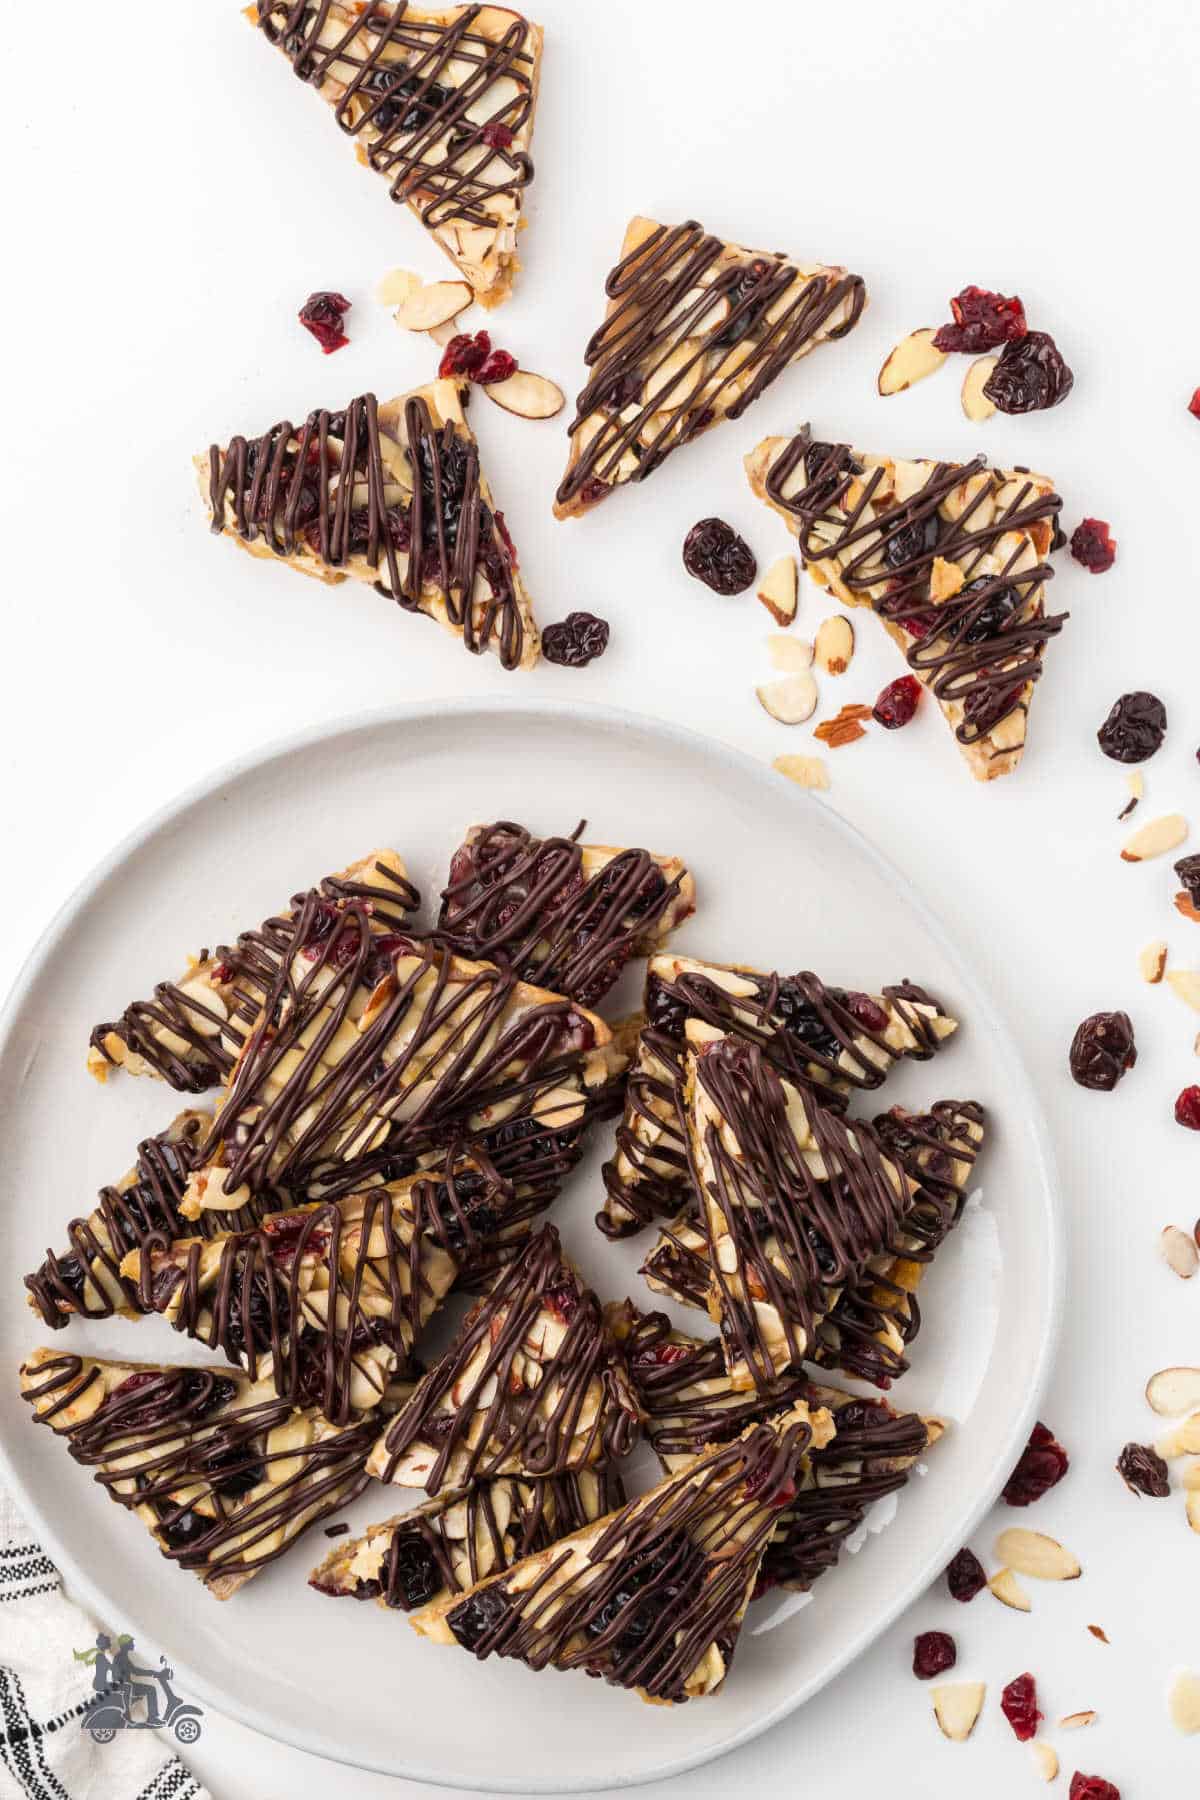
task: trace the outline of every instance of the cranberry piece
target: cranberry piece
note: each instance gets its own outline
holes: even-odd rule
[[[1070,548],[1072,557],[1093,573],[1105,572],[1112,567],[1116,557],[1117,543],[1112,537],[1109,522],[1086,517],[1071,535]]]
[[[854,1019],[868,1030],[875,1032],[885,1031],[888,1022],[887,1015],[871,996],[860,992],[850,992],[845,995],[844,1005]]]
[[[580,1295],[577,1287],[566,1281],[545,1290],[542,1296],[542,1302],[545,1308],[556,1314],[564,1323],[568,1323],[578,1311],[580,1304]]]
[[[769,1457],[762,1462],[760,1467],[749,1475],[743,1485],[747,1499],[758,1500],[772,1508],[781,1509],[789,1505],[795,1500],[798,1490],[794,1479],[789,1475],[779,1476],[773,1465],[773,1460]]]
[[[1130,1442],[1122,1450],[1115,1465],[1116,1469],[1131,1492],[1148,1497],[1168,1497],[1170,1492],[1169,1474],[1165,1460],[1149,1446]]]
[[[1200,1085],[1190,1085],[1182,1090],[1177,1098],[1174,1111],[1176,1122],[1190,1130],[1200,1130]]]
[[[455,1608],[448,1614],[447,1621],[454,1636],[464,1648],[474,1652],[510,1609],[512,1603],[503,1588],[497,1585],[480,1591]]]
[[[1132,1023],[1125,1012],[1100,1012],[1085,1018],[1076,1030],[1069,1053],[1070,1072],[1078,1085],[1096,1091],[1112,1091],[1125,1072],[1136,1064],[1137,1054]]]
[[[492,352],[490,335],[485,329],[473,334],[456,334],[446,344],[438,369],[439,377],[446,378],[463,375],[473,379],[477,371],[485,364]]]
[[[1073,375],[1050,335],[1039,331],[1029,331],[1022,337],[1006,344],[996,365],[983,388],[983,393],[1002,413],[1017,414],[1048,409],[1061,403],[1068,395],[1073,385]]]
[[[1028,330],[1022,302],[1018,296],[1007,297],[971,284],[949,301],[955,323],[942,326],[933,338],[935,346],[944,352],[962,352],[977,354],[1025,336]]]
[[[1147,691],[1135,691],[1119,696],[1097,734],[1098,745],[1107,757],[1124,764],[1134,764],[1149,760],[1161,746],[1167,729],[1167,715],[1163,702]]]
[[[546,660],[556,665],[574,668],[584,667],[604,653],[608,646],[610,627],[607,621],[587,612],[580,611],[569,614],[565,620],[553,623],[545,628],[542,638],[542,654]]]
[[[756,560],[749,547],[727,522],[718,518],[700,520],[688,533],[683,544],[683,560],[686,570],[716,593],[727,597],[741,593],[751,586],[757,574]]]
[[[505,350],[494,349],[472,376],[473,380],[479,385],[489,385],[506,380],[516,372],[518,366],[515,357]]]
[[[1003,1499],[1010,1505],[1025,1506],[1037,1501],[1063,1478],[1069,1467],[1069,1459],[1066,1452],[1048,1428],[1038,1421],[1032,1432],[1029,1441],[1002,1493]]]
[[[344,314],[350,309],[351,303],[345,296],[333,291],[319,291],[310,295],[300,310],[298,316],[300,323],[316,338],[324,353],[329,354],[350,342],[344,331]]]
[[[1200,419],[1200,386],[1194,392],[1188,404],[1188,411],[1193,416]]]
[[[687,1359],[691,1353],[686,1345],[665,1341],[643,1348],[637,1351],[631,1360],[634,1367],[668,1366]]]
[[[964,1547],[955,1555],[946,1571],[947,1584],[952,1597],[964,1603],[971,1601],[987,1584],[986,1574],[977,1556],[968,1548]]]
[[[927,1680],[955,1666],[957,1658],[955,1642],[949,1634],[939,1631],[930,1631],[918,1635],[914,1640],[913,1673],[918,1679]]]
[[[480,133],[481,141],[492,149],[508,150],[514,142],[514,132],[509,126],[499,121],[494,121],[485,125]]]
[[[217,984],[223,985],[228,983],[233,979],[234,969],[228,962],[222,961],[211,970],[212,978]]]
[[[1019,1741],[1028,1741],[1035,1736],[1038,1723],[1044,1716],[1037,1707],[1036,1683],[1033,1675],[1027,1672],[1015,1678],[1002,1690],[1001,1707]]]
[[[914,676],[908,675],[897,679],[881,690],[872,710],[872,717],[884,728],[894,730],[906,726],[915,715],[921,696],[921,685]]]
[[[1072,1776],[1068,1800],[1121,1800],[1120,1792],[1116,1786],[1103,1778],[1095,1775],[1085,1775],[1077,1771]]]

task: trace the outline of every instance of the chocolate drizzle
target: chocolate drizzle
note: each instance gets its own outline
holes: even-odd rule
[[[591,1007],[599,1003],[631,957],[651,945],[682,914],[678,902],[685,871],[668,880],[656,859],[645,849],[622,849],[590,876],[584,875],[583,821],[570,836],[539,839],[518,824],[503,820],[472,833],[455,855],[441,901],[438,929],[460,953],[480,959],[505,960],[523,980],[549,988]]]
[[[388,1482],[399,1479],[435,1495],[445,1487],[464,1487],[481,1478],[511,1473],[545,1477],[619,1459],[631,1449],[639,1433],[639,1417],[597,1300],[564,1260],[557,1232],[546,1224],[531,1238],[519,1261],[512,1262],[486,1297],[469,1314],[448,1352],[426,1376],[383,1434],[371,1458],[370,1470]]]
[[[22,1368],[23,1396],[35,1406],[37,1420],[65,1433],[70,1453],[120,1505],[137,1510],[152,1530],[164,1556],[195,1572],[222,1597],[275,1558],[310,1524],[354,1500],[368,1484],[362,1463],[375,1427],[363,1422],[339,1433],[317,1424],[308,1441],[270,1447],[270,1433],[297,1418],[287,1401],[254,1398],[245,1378],[231,1370],[138,1366],[85,1418],[64,1428],[59,1416],[105,1380],[104,1365],[75,1355],[42,1353]]]
[[[311,412],[300,430],[284,420],[253,441],[236,435],[224,450],[214,443],[209,451],[209,495],[214,533],[231,530],[246,543],[262,542],[278,557],[313,555],[324,567],[372,578],[375,590],[410,612],[441,610],[473,654],[494,647],[508,670],[521,663],[526,633],[515,584],[515,558],[505,531],[483,497],[477,444],[451,420],[437,427],[424,394],[409,395],[399,416],[393,403],[382,420],[376,397],[368,392],[334,415],[324,408]],[[476,595],[477,575],[485,578],[486,596]]]
[[[405,0],[347,10],[326,0],[258,0],[259,24],[268,38],[286,52],[298,77],[320,90],[328,78],[337,84],[336,118],[343,131],[361,141],[369,165],[388,179],[393,201],[411,203],[431,230],[458,221],[471,226],[497,225],[497,200],[517,203],[535,173],[530,155],[502,139],[527,127],[534,107],[535,40],[528,21],[514,13],[504,34],[494,41],[475,28],[484,7],[464,6],[442,20],[412,18]],[[493,85],[503,81],[515,91],[500,87],[489,110],[481,106]],[[465,78],[450,64],[470,65]]]
[[[924,486],[905,500],[869,510],[887,475],[883,466],[859,464],[848,445],[814,444],[806,426],[778,453],[765,479],[769,502],[792,519],[805,563],[836,562],[841,583],[902,633],[907,664],[942,703],[964,708],[955,736],[966,747],[986,737],[1025,701],[1024,686],[1040,679],[1046,642],[1060,631],[1068,615],[1045,616],[1042,589],[1054,572],[1045,558],[1061,508],[1059,495],[1043,493],[1035,480],[991,470],[982,455],[965,464],[935,463]],[[931,598],[930,583],[935,558],[958,564],[966,578],[958,594],[938,602]],[[951,521],[938,510],[956,490],[983,474],[988,476]],[[1008,533],[1026,534],[994,575],[980,568]],[[998,507],[994,497],[1015,479],[1018,491]],[[1029,540],[1041,546],[1042,554],[1030,565],[1023,556]]]
[[[722,416],[737,419],[793,360],[810,348],[818,337],[841,338],[856,325],[866,300],[862,279],[835,269],[819,269],[807,277],[784,257],[737,251],[690,220],[674,228],[657,225],[613,269],[606,280],[607,316],[584,353],[591,377],[579,395],[571,435],[577,439],[586,422],[590,436],[556,492],[559,506],[598,500],[621,475],[622,459],[632,455],[638,463],[628,480],[643,482],[673,450]],[[840,308],[846,317],[830,325]]]

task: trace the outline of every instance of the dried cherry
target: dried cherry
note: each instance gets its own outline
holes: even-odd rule
[[[1114,1466],[1131,1492],[1148,1497],[1167,1497],[1170,1493],[1169,1474],[1166,1461],[1148,1445],[1131,1442],[1123,1448]]]
[[[921,685],[914,676],[908,675],[897,679],[884,688],[879,695],[872,710],[872,717],[883,727],[890,730],[898,729],[908,724],[914,716],[921,698]]]
[[[982,391],[998,410],[1008,414],[1021,414],[1058,405],[1069,395],[1073,385],[1073,374],[1050,335],[1039,331],[1029,331],[1025,335],[1006,344]]]
[[[352,304],[344,295],[333,291],[319,291],[310,295],[298,313],[299,321],[317,340],[326,355],[348,344],[349,340],[344,331],[344,316]]]
[[[1125,1012],[1099,1012],[1084,1019],[1077,1029],[1070,1048],[1069,1063],[1071,1074],[1078,1085],[1096,1091],[1112,1091],[1125,1072],[1136,1064],[1137,1054],[1132,1023]]]
[[[1154,694],[1139,690],[1122,695],[1114,703],[1106,719],[1097,732],[1097,739],[1102,752],[1113,760],[1126,764],[1145,762],[1161,747],[1167,728],[1167,714],[1163,703]]]
[[[918,1635],[914,1640],[913,1673],[918,1679],[927,1680],[954,1667],[957,1659],[955,1641],[949,1634],[939,1631],[930,1631]]]
[[[683,562],[688,572],[718,594],[728,596],[739,594],[751,586],[757,574],[756,560],[749,547],[727,522],[718,518],[706,518],[692,527],[684,541]]]
[[[568,667],[583,667],[603,654],[608,647],[610,628],[607,621],[589,613],[580,611],[569,614],[565,620],[551,624],[544,629],[542,640],[542,653],[547,662]]]
[[[982,1565],[976,1555],[965,1546],[953,1558],[946,1571],[947,1584],[952,1597],[966,1604],[987,1586],[987,1578]]]
[[[1113,538],[1108,522],[1092,518],[1085,518],[1070,537],[1070,549],[1072,557],[1092,573],[1104,572],[1111,568],[1116,559],[1117,543]]]

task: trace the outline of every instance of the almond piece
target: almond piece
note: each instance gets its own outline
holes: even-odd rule
[[[1163,940],[1153,940],[1145,945],[1138,954],[1138,967],[1140,975],[1145,982],[1152,985],[1162,983],[1167,957],[1167,943]]]
[[[962,590],[965,578],[962,568],[956,563],[939,556],[933,562],[930,581],[930,600],[936,603],[952,598]]]
[[[1187,1522],[1193,1531],[1200,1534],[1200,1490],[1193,1489],[1187,1492],[1185,1506]]]
[[[1072,1729],[1088,1727],[1096,1721],[1097,1715],[1095,1709],[1085,1709],[1060,1718],[1058,1722],[1060,1729]]]
[[[1182,844],[1188,835],[1188,824],[1181,814],[1175,813],[1160,816],[1146,823],[1132,834],[1121,851],[1121,859],[1128,862],[1139,862],[1167,853]]]
[[[1176,1226],[1170,1225],[1162,1229],[1160,1236],[1160,1253],[1167,1264],[1181,1279],[1188,1280],[1195,1276],[1200,1265],[1200,1254],[1194,1237],[1189,1235]]]
[[[1181,1671],[1175,1678],[1169,1691],[1168,1700],[1169,1713],[1173,1725],[1183,1734],[1192,1735],[1200,1731],[1200,1676],[1190,1671]]]
[[[404,329],[415,332],[428,331],[455,317],[471,304],[473,298],[472,289],[463,281],[442,281],[426,286],[420,285],[409,293],[401,303],[394,316],[396,323]]]
[[[828,790],[830,785],[827,765],[821,757],[798,755],[787,755],[774,758],[773,766],[775,770],[805,788],[823,791]]]
[[[1003,1568],[988,1580],[988,1588],[999,1601],[1013,1609],[1028,1613],[1032,1610],[1031,1602],[1013,1571],[1008,1568]]]
[[[513,375],[502,381],[485,384],[483,391],[489,399],[508,412],[527,419],[546,419],[557,415],[565,404],[565,397],[562,390],[548,378],[519,368]]]
[[[756,688],[757,699],[768,714],[782,724],[792,726],[806,721],[815,711],[818,697],[816,684],[810,673],[804,670]]]
[[[878,394],[888,396],[904,391],[915,383],[939,369],[946,359],[946,354],[936,348],[933,341],[937,328],[921,328],[909,334],[894,347],[881,367],[877,382]]]
[[[985,421],[993,415],[996,409],[992,401],[984,394],[983,389],[1000,358],[993,356],[986,356],[973,361],[967,369],[961,388],[961,403],[964,414],[973,423]]]
[[[1200,1011],[1200,971],[1192,970],[1172,970],[1165,975],[1167,983],[1182,1001],[1195,1011]]]
[[[996,1540],[995,1553],[1002,1562],[1017,1573],[1041,1580],[1059,1581],[1077,1579],[1081,1573],[1081,1566],[1072,1553],[1056,1540],[1042,1533],[1025,1528],[1017,1527],[1004,1530]]]
[[[1154,1373],[1146,1384],[1145,1397],[1152,1409],[1161,1416],[1176,1417],[1200,1407],[1200,1368],[1185,1366],[1172,1366]]]
[[[420,277],[407,269],[394,269],[387,272],[378,282],[375,291],[375,298],[381,305],[400,306],[413,293],[423,285]]]
[[[1193,903],[1189,894],[1182,891],[1174,896],[1174,906],[1181,915],[1193,922],[1200,922],[1200,912]]]
[[[794,673],[809,669],[813,660],[814,648],[811,642],[783,633],[772,635],[768,640],[769,655],[773,667],[784,672]]]
[[[830,675],[839,675],[845,672],[853,656],[855,643],[853,627],[848,619],[841,615],[831,615],[822,622],[818,629],[814,646],[814,654],[818,667]]]
[[[1059,1771],[1059,1760],[1056,1752],[1052,1746],[1043,1740],[1036,1740],[1029,1746],[1036,1771],[1042,1780],[1049,1782],[1055,1780]]]
[[[1132,770],[1127,773],[1126,780],[1129,797],[1128,801],[1117,816],[1119,822],[1130,816],[1144,796],[1144,779],[1140,770]]]
[[[798,572],[794,556],[785,554],[774,561],[768,568],[760,581],[755,595],[781,627],[790,626],[795,619],[798,602]]]
[[[1185,1422],[1154,1443],[1155,1452],[1166,1460],[1172,1460],[1185,1455],[1200,1455],[1200,1412],[1194,1412]]]
[[[969,1738],[981,1713],[986,1689],[983,1682],[964,1682],[938,1685],[930,1691],[936,1719],[943,1736],[952,1741],[963,1742]]]
[[[1188,1464],[1184,1471],[1182,1478],[1182,1486],[1186,1492],[1191,1493],[1200,1490],[1200,1460]]]

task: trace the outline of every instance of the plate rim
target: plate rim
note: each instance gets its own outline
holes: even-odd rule
[[[353,734],[477,713],[587,721],[597,727],[642,732],[719,761],[765,786],[780,781],[770,764],[715,736],[669,720],[599,702],[483,695],[400,702],[336,716],[244,749],[187,785],[125,834],[76,884],[33,943],[0,1009],[0,1066],[9,1056],[14,1022],[53,952],[100,887],[135,853],[185,811],[274,761]],[[1066,1227],[1053,1134],[1021,1049],[985,978],[968,963],[956,932],[910,876],[834,806],[823,807],[835,830],[897,887],[979,1003],[974,1023],[994,1034],[1019,1072],[1022,1101],[1035,1147],[1047,1238],[1047,1303],[1031,1383],[960,1531],[964,1542],[996,1500],[1025,1443],[1051,1374],[1062,1333],[1066,1287]],[[171,1651],[180,1682],[209,1706],[253,1731],[336,1764],[446,1788],[504,1794],[574,1794],[635,1787],[672,1778],[724,1757],[768,1731],[814,1696],[867,1650],[940,1572],[947,1558],[941,1551],[913,1569],[893,1597],[830,1663],[786,1698],[736,1729],[719,1745],[673,1755],[656,1771],[547,1781],[467,1777],[357,1755],[318,1729],[285,1727],[233,1692],[218,1691]],[[94,1613],[112,1612],[113,1601],[42,1518],[14,1457],[0,1435],[0,1479],[77,1598]],[[819,805],[812,792],[796,789],[799,804]]]

